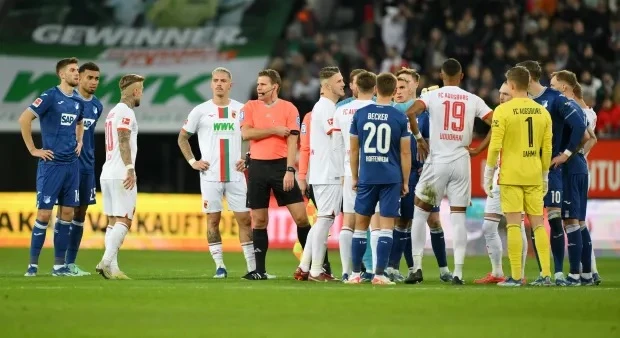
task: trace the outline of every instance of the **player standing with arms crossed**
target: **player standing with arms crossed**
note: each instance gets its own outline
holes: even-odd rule
[[[416,280],[423,281],[421,265],[424,246],[424,238],[425,226],[434,205],[438,205],[446,194],[451,208],[451,219],[454,230],[454,262],[455,266],[452,284],[463,285],[463,268],[467,243],[467,232],[465,226],[465,212],[471,201],[471,162],[468,148],[471,143],[473,132],[474,120],[477,116],[489,124],[492,111],[481,98],[459,88],[463,75],[460,63],[454,59],[448,59],[442,64],[441,75],[444,86],[439,89],[429,92],[418,100],[414,104],[407,112],[412,130],[418,142],[418,157],[422,159],[426,157],[427,145],[419,132],[416,117],[428,108],[431,128],[430,139],[430,154],[424,165],[420,179],[415,191],[415,208],[412,226],[412,247]]]
[[[533,227],[543,272],[543,277],[546,281],[544,285],[550,285],[550,265],[549,246],[544,225],[542,200],[548,183],[548,170],[551,159],[551,118],[545,108],[528,97],[527,92],[530,75],[526,68],[517,66],[509,70],[506,74],[508,91],[513,98],[509,101],[499,105],[494,112],[492,127],[492,137],[489,147],[484,175],[484,189],[489,197],[493,198],[492,183],[498,157],[501,164],[501,173],[499,177],[501,208],[507,220],[508,254],[511,266],[511,276],[503,282],[498,282],[499,286],[522,286],[522,249],[523,241],[520,229],[522,216],[524,210]]]
[[[410,134],[407,124],[407,118],[400,112],[391,106],[391,100],[396,90],[397,80],[393,74],[383,73],[377,77],[377,102],[357,110],[353,117],[350,133],[351,152],[350,156],[353,188],[357,190],[355,205],[356,221],[352,247],[353,274],[347,283],[356,284],[361,282],[360,276],[362,260],[367,244],[366,233],[370,222],[370,218],[375,212],[376,204],[380,202],[379,220],[380,232],[377,248],[377,263],[372,283],[379,285],[395,284],[384,274],[388,261],[393,239],[394,220],[399,216],[400,197],[408,194],[408,185],[411,168]]]
[[[74,96],[74,87],[79,84],[78,62],[77,58],[67,58],[56,62],[56,73],[60,80],[60,84],[43,92],[19,117],[19,121],[22,137],[27,148],[32,156],[39,158],[37,170],[37,214],[31,237],[30,260],[25,276],[32,277],[37,276],[39,256],[45,240],[46,230],[50,220],[54,204],[58,202],[60,214],[54,228],[54,264],[51,276],[68,276],[73,274],[66,265],[65,259],[69,240],[70,228],[74,213],[74,208],[79,205],[79,170],[78,157],[81,151],[83,134],[83,107],[80,100]],[[42,141],[42,149],[36,148],[32,136],[32,120],[40,118]]]
[[[341,152],[343,147],[342,139],[333,137],[333,132],[338,131],[334,126],[334,113],[336,109],[336,103],[340,97],[344,96],[344,83],[342,75],[337,67],[326,67],[320,70],[321,91],[323,94],[313,108],[311,119],[309,174],[309,182],[312,186],[317,202],[317,220],[310,230],[299,267],[295,273],[296,280],[301,274],[301,280],[306,279],[313,281],[329,281],[335,279],[330,275],[324,272],[322,267],[325,255],[327,238],[335,217],[340,213],[342,198],[342,189],[340,181],[341,173],[343,168]]]
[[[211,89],[213,94],[212,99],[197,106],[190,112],[178,138],[178,145],[183,155],[193,169],[199,171],[202,196],[203,200],[203,210],[207,215],[207,238],[211,255],[216,265],[216,273],[213,278],[227,278],[227,271],[224,262],[221,234],[219,228],[223,206],[223,200],[225,195],[229,210],[233,211],[236,220],[239,226],[239,238],[246,262],[247,272],[246,278],[256,270],[255,257],[252,239],[251,220],[249,210],[246,206],[247,190],[244,172],[245,168],[245,161],[242,157],[242,140],[239,122],[239,114],[244,104],[230,98],[230,92],[232,85],[232,76],[229,70],[220,66],[212,71]],[[201,159],[196,161],[188,139],[195,133],[198,137]]]
[[[344,144],[342,153],[338,154],[344,158],[343,184],[342,188],[343,200],[343,224],[339,236],[339,246],[342,265],[342,281],[346,282],[352,274],[352,243],[353,233],[355,226],[355,213],[354,209],[355,203],[356,193],[353,189],[352,182],[351,162],[350,155],[351,151],[350,138],[350,130],[353,116],[357,110],[374,103],[372,100],[376,84],[376,74],[364,71],[355,75],[355,86],[357,94],[357,99],[344,104],[337,108],[334,117],[334,129],[333,138],[340,138]]]
[[[99,100],[94,94],[98,86],[100,77],[100,71],[98,66],[92,62],[88,62],[79,67],[79,84],[74,94],[81,99],[83,106],[83,121],[84,129],[83,144],[80,155],[78,158],[80,175],[79,184],[79,206],[74,208],[74,215],[69,236],[69,242],[66,257],[66,263],[71,272],[75,276],[79,276],[90,275],[90,273],[82,270],[75,264],[83,233],[83,227],[88,206],[96,203],[95,151],[95,128],[98,120],[101,116],[103,112],[103,106]]]
[[[595,132],[596,128],[597,116],[593,109],[586,104],[583,97],[583,92],[580,84],[578,84],[574,89],[574,96],[575,100],[582,109],[586,115],[588,128],[588,131],[590,138],[579,152],[585,155],[584,156],[586,160],[589,153],[597,142],[597,138]],[[591,262],[592,280],[595,285],[599,285],[602,281],[598,272],[596,265],[596,259],[593,246],[591,252]],[[582,240],[585,248],[587,242],[591,244],[591,237],[585,221],[579,221],[582,231],[588,230],[588,234],[582,233],[584,236]],[[588,191],[590,186],[590,174],[588,171]],[[582,266],[583,264],[584,256],[582,258]]]
[[[484,213],[483,230],[488,253],[491,261],[492,271],[482,278],[473,281],[477,284],[494,284],[505,281],[502,264],[502,259],[503,251],[502,244],[498,229],[499,224],[504,216],[501,208],[500,191],[498,181],[500,172],[499,167],[499,162],[498,160],[493,178],[491,191],[493,196],[488,196],[486,200]],[[522,279],[525,280],[525,263],[527,258],[528,246],[528,242],[524,224],[522,218],[521,225],[521,230],[523,243],[522,258]],[[500,104],[506,103],[512,98],[509,90],[508,85],[505,81],[499,89],[499,94]]]
[[[251,215],[254,224],[253,237],[256,260],[256,270],[250,279],[255,280],[268,280],[265,264],[268,247],[268,235],[267,231],[270,194],[272,190],[279,206],[286,206],[297,226],[299,242],[305,247],[310,227],[302,194],[295,177],[295,163],[300,124],[298,111],[292,103],[278,98],[278,92],[281,86],[281,79],[278,71],[267,69],[258,73],[257,86],[258,100],[251,100],[246,103],[240,113],[242,135],[244,140],[250,140],[250,162],[248,174],[248,185],[247,204],[252,211]]]
[[[115,268],[112,264],[132,224],[137,200],[137,191],[135,167],[137,152],[137,146],[138,124],[133,109],[139,106],[143,91],[144,77],[134,74],[130,74],[122,77],[119,82],[121,93],[121,102],[111,109],[106,118],[105,125],[106,161],[103,166],[100,181],[103,200],[103,210],[108,219],[109,224],[114,224],[113,229],[106,232],[104,256],[95,269],[106,279],[129,279],[125,274]]]
[[[547,215],[550,228],[550,240],[554,263],[554,274],[556,285],[567,285],[563,272],[563,265],[565,250],[565,240],[561,217],[562,197],[563,190],[562,183],[562,164],[577,150],[586,128],[585,124],[577,115],[572,113],[573,109],[567,98],[556,90],[542,86],[540,82],[542,71],[539,62],[528,60],[516,65],[526,67],[530,74],[530,81],[528,89],[528,93],[532,99],[547,109],[551,115],[553,126],[552,135],[553,157],[549,175],[549,189],[544,198],[544,205],[547,210]],[[565,126],[571,126],[571,133],[568,140],[563,140],[563,131]],[[539,285],[546,281],[540,275],[531,285]],[[540,255],[535,253],[541,270]],[[531,239],[535,242],[535,235]]]
[[[564,191],[562,209],[562,217],[568,242],[569,268],[569,274],[566,280],[567,286],[573,286],[588,285],[593,285],[591,267],[591,240],[587,228],[581,229],[580,222],[585,222],[587,203],[588,181],[588,170],[587,163],[580,146],[579,151],[572,155],[564,165],[562,173]],[[573,114],[578,114],[587,126],[587,118],[585,113],[574,99],[574,88],[578,86],[576,75],[570,71],[562,70],[552,74],[550,85],[568,98],[573,108]],[[589,140],[591,129],[587,128],[582,140],[584,144]],[[568,127],[564,129],[564,138],[569,138],[572,130]],[[583,279],[580,275],[583,261]]]

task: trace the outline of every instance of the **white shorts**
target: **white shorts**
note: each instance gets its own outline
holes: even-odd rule
[[[249,212],[246,202],[247,196],[247,187],[245,178],[240,181],[226,182],[216,182],[201,180],[201,190],[203,202],[203,213],[210,213],[221,212],[223,208],[223,198],[225,195],[228,206],[228,210],[235,212]]]
[[[137,186],[136,184],[132,190],[128,190],[124,188],[122,179],[101,179],[100,181],[103,200],[103,212],[106,216],[117,217],[126,217],[131,220],[134,216],[137,198]]]
[[[468,155],[460,158],[451,163],[425,163],[418,183],[415,189],[415,196],[426,203],[433,205],[440,205],[442,198],[447,196],[450,206],[457,207],[466,207],[470,206],[471,198],[471,171],[470,156]]]
[[[345,176],[343,185],[342,190],[343,188],[343,213],[355,213],[354,208],[356,196],[356,192],[352,188],[352,177],[348,176]]]
[[[317,212],[317,216],[336,216],[340,213],[342,204],[343,196],[343,192],[341,184],[313,184],[312,186],[318,209]]]
[[[500,195],[500,189],[498,184],[494,183],[492,187],[492,191],[493,197],[487,197],[485,205],[484,213],[487,214],[496,214],[503,215],[502,208],[501,210]]]

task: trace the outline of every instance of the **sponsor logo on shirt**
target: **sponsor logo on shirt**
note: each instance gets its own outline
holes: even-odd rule
[[[87,118],[83,119],[84,129],[85,130],[89,130],[90,127],[94,125],[95,121],[95,119],[85,119]]]
[[[64,126],[69,126],[73,124],[75,122],[77,115],[73,114],[63,113],[61,116],[61,122],[60,124]]]

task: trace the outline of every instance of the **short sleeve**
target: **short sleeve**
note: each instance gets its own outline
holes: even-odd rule
[[[432,94],[428,93],[426,93],[426,94],[419,97],[417,101],[419,101],[423,103],[424,105],[424,110],[428,110],[428,108],[430,104],[430,98]]]
[[[128,109],[123,109],[118,113],[117,117],[118,121],[117,129],[122,129],[131,130],[135,120],[134,114]]]
[[[321,123],[322,123],[327,135],[331,135],[333,131],[337,130],[336,129],[334,125],[334,111],[332,107],[322,107],[321,118]]]
[[[182,128],[188,133],[190,134],[194,134],[198,131],[200,116],[200,112],[198,108],[199,107],[195,107],[189,114]]]
[[[358,131],[357,126],[358,116],[359,110],[355,112],[352,119],[349,133],[353,136],[357,136],[358,135]]]
[[[248,101],[241,109],[239,115],[240,122],[242,127],[246,126],[250,128],[254,126],[253,119],[253,108],[251,104],[251,101]]]
[[[40,118],[44,116],[47,112],[53,102],[53,98],[49,95],[46,93],[44,93],[36,99],[34,101],[28,108],[36,117]]]
[[[478,97],[476,98],[478,98],[476,110],[476,116],[480,118],[480,119],[484,119],[487,115],[493,111],[486,103],[482,98]]]
[[[400,119],[401,138],[408,137],[412,136],[411,135],[411,133],[409,130],[409,123],[407,118],[404,117]]]
[[[78,99],[74,100],[76,101],[78,114],[77,120],[78,122],[83,120],[85,107],[84,101]]]
[[[299,131],[300,129],[300,118],[299,113],[297,109],[293,104],[289,104],[289,106],[287,109],[287,128],[289,128],[289,130],[295,130]]]
[[[333,118],[333,125],[334,131],[341,131],[341,127],[340,123],[339,118],[341,111],[342,110],[338,108],[335,112]]]

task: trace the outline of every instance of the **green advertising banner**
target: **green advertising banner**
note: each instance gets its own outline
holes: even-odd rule
[[[123,74],[134,73],[144,75],[146,79],[143,103],[136,112],[142,132],[177,132],[189,111],[196,105],[210,98],[210,72],[217,67],[225,67],[231,70],[234,82],[231,97],[239,101],[247,100],[255,83],[257,72],[265,67],[269,56],[285,25],[292,8],[292,1],[281,0],[66,0],[23,0],[17,2],[0,24],[0,70],[3,75],[0,81],[0,131],[18,131],[17,117],[42,91],[59,83],[54,69],[57,59],[75,56],[82,62],[93,61],[102,69],[102,79],[96,95],[103,101],[106,113],[119,101],[118,80]]]

